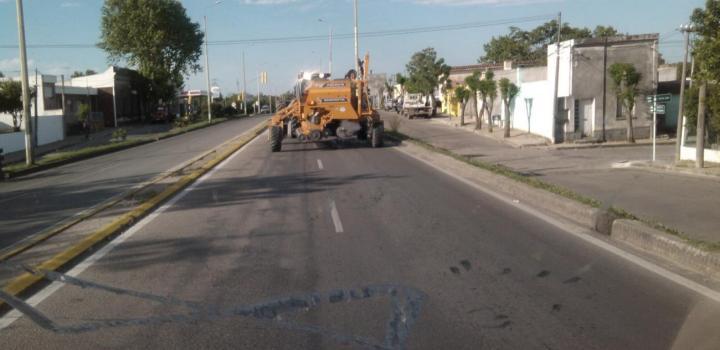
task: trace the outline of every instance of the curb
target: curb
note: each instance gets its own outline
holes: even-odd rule
[[[646,143],[624,144],[601,144],[590,144],[582,146],[578,145],[564,146],[551,145],[546,147],[546,148],[554,150],[577,150],[586,149],[609,148],[620,148],[643,147],[652,147],[652,143]],[[655,145],[675,145],[675,141],[658,141]],[[539,148],[544,148],[542,147],[536,147]]]
[[[665,260],[676,263],[696,272],[709,276],[720,278],[720,253],[710,252],[696,247],[690,244],[683,239],[651,227],[641,221],[625,219],[615,210],[597,208],[543,189],[536,188],[506,176],[498,174],[468,162],[463,161],[416,143],[410,138],[408,143],[418,148],[471,166],[487,175],[473,178],[480,184],[485,185],[489,189],[520,200],[524,203],[597,232],[609,236],[612,240],[627,244]]]
[[[0,181],[18,178],[65,165],[93,158],[125,150],[181,135],[206,128],[211,126],[218,125],[231,120],[235,120],[230,118],[219,122],[204,125],[193,129],[171,134],[164,135],[153,139],[139,140],[137,142],[120,147],[114,148],[80,156],[58,161],[40,165],[30,168],[9,173],[0,172],[4,176],[0,176]]]
[[[643,223],[638,221],[621,219],[613,221],[611,237],[617,241],[623,242],[641,250],[653,253],[671,261],[677,262],[693,270],[715,277],[720,277],[720,254],[705,251],[689,245],[679,238],[666,234]]]
[[[693,168],[684,168],[667,165],[656,165],[643,162],[638,162],[630,161],[632,162],[620,163],[612,163],[612,169],[625,169],[640,170],[657,173],[684,176],[688,176],[712,180],[720,181],[720,173],[716,174],[708,174]]]
[[[35,266],[35,271],[54,271],[61,268],[101,242],[108,239],[124,230],[152,211],[162,203],[199,178],[243,147],[265,131],[267,124],[263,123],[253,129],[244,137],[239,140],[229,149],[204,164],[200,168],[185,176],[169,186],[160,193],[145,201],[134,209],[122,215],[111,223],[85,237],[73,246],[63,251],[49,259]],[[4,286],[3,291],[13,296],[17,296],[44,279],[44,274],[25,272]],[[0,302],[0,309],[5,304]]]

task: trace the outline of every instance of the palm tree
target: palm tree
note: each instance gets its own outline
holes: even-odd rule
[[[481,87],[481,81],[480,79],[481,73],[477,71],[471,75],[465,78],[465,82],[470,93],[470,98],[472,98],[473,104],[475,110],[476,116],[476,125],[475,130],[482,130],[482,123],[481,114],[478,105],[477,100],[477,96],[479,91]]]
[[[490,70],[486,71],[484,79],[480,80],[479,91],[481,98],[483,102],[483,108],[488,116],[489,132],[493,133],[492,113],[494,106],[495,101],[497,97],[497,83],[494,79],[494,73]]]
[[[505,130],[504,137],[506,138],[510,137],[510,128],[511,110],[510,106],[512,102],[519,93],[519,88],[507,78],[500,79],[500,88],[501,98],[503,101],[506,109],[505,118]]]
[[[457,86],[454,91],[454,96],[455,100],[459,102],[461,106],[460,117],[460,126],[464,126],[465,122],[465,108],[467,103],[470,96],[470,91],[466,88],[462,86]]]

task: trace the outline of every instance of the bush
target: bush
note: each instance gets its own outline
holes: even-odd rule
[[[119,129],[114,130],[112,134],[112,138],[115,140],[120,141],[125,141],[127,137],[127,132],[126,130],[122,128],[117,128]]]

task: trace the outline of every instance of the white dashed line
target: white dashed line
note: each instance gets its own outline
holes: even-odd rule
[[[319,158],[317,161],[318,166],[320,170],[324,170],[324,166],[321,160]]]
[[[336,205],[334,201],[331,201],[330,204],[331,212],[331,216],[337,233],[342,233],[344,232],[343,227]]]

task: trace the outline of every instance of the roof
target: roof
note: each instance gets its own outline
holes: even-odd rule
[[[658,33],[651,33],[649,34],[625,35],[609,37],[605,38],[596,38],[574,39],[574,47],[586,47],[601,46],[605,45],[607,39],[607,44],[613,45],[614,44],[626,44],[631,43],[646,42],[651,43],[656,41],[660,38]]]

